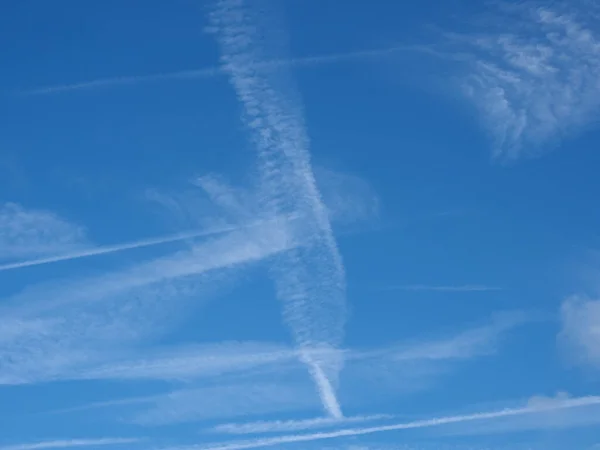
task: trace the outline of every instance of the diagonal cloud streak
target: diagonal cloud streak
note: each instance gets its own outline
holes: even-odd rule
[[[465,97],[475,105],[494,140],[494,157],[508,161],[524,156],[537,156],[548,148],[555,147],[561,140],[578,135],[596,122],[600,112],[600,52],[599,15],[591,12],[591,8],[582,1],[574,0],[562,4],[551,2],[546,6],[532,0],[520,3],[498,2],[502,13],[494,16],[494,21],[501,26],[488,26],[479,32],[446,33],[443,37],[443,45],[421,49],[432,56],[454,60],[466,69],[460,77],[459,87]]]
[[[205,68],[153,74],[114,77],[69,84],[42,87],[21,92],[24,95],[46,95],[74,91],[78,91],[154,82],[170,80],[174,81],[178,80],[201,79],[212,78],[227,75],[226,70],[222,67],[207,67]],[[277,59],[255,62],[253,67],[260,70],[270,70],[287,67],[304,67],[370,58],[387,56],[399,52],[405,48],[399,46],[358,51],[334,53],[322,55],[283,59]]]
[[[345,278],[343,265],[331,227],[327,211],[317,187],[311,166],[308,141],[301,108],[297,104],[294,89],[280,89],[286,82],[293,85],[284,70],[273,71],[257,63],[265,60],[266,49],[259,44],[270,31],[262,27],[256,12],[243,0],[223,0],[217,2],[210,19],[221,50],[221,62],[243,107],[243,118],[258,152],[262,203],[269,213],[282,214],[297,213],[300,217],[293,230],[307,243],[301,248],[292,249],[282,255],[272,267],[278,297],[284,304],[284,317],[320,394],[325,409],[332,417],[341,417],[342,413],[332,386],[341,370],[342,360],[337,348],[342,342],[346,314],[345,303]]]
[[[340,419],[329,417],[321,417],[312,419],[280,421],[264,421],[245,423],[228,423],[215,426],[212,431],[219,433],[234,434],[238,435],[245,434],[274,433],[281,432],[304,431],[317,428],[330,428],[343,425],[386,419],[391,418],[391,416],[383,415],[371,415],[369,416],[361,416],[345,417]]]
[[[502,289],[499,287],[483,285],[460,285],[454,286],[444,285],[440,286],[432,285],[401,285],[397,286],[389,286],[382,288],[385,290],[417,291],[444,292],[479,292],[498,291]]]
[[[42,258],[5,264],[0,265],[0,272],[10,270],[52,263],[65,261],[108,254],[169,243],[196,238],[222,234],[244,228],[260,225],[265,222],[263,222],[242,226],[230,226],[198,231],[193,232],[181,233],[163,237],[140,240],[128,243],[98,247],[82,251]]]
[[[102,439],[74,439],[64,440],[44,441],[35,443],[23,444],[19,444],[0,447],[0,450],[36,450],[49,449],[72,448],[77,447],[118,445],[131,444],[140,442],[140,439],[134,438],[106,438]]]
[[[210,446],[192,446],[172,448],[167,450],[239,450],[278,446],[284,444],[306,442],[364,435],[386,432],[433,427],[454,424],[528,415],[539,413],[570,409],[600,404],[600,396],[588,396],[584,397],[574,398],[559,402],[553,402],[543,406],[530,406],[464,415],[450,416],[393,424],[359,428],[352,428],[333,431],[308,434],[289,435],[245,441],[232,442]]]
[[[288,224],[275,221],[253,229],[237,230],[215,238],[191,245],[189,249],[165,256],[108,274],[71,281],[64,280],[30,288],[3,301],[0,307],[0,384],[28,384],[46,381],[94,377],[94,369],[101,371],[96,377],[125,377],[127,373],[136,373],[136,369],[114,363],[131,356],[144,338],[156,337],[165,332],[170,323],[181,320],[181,306],[197,307],[204,298],[199,295],[208,279],[220,279],[225,273],[272,257],[302,243],[288,233]],[[227,369],[227,361],[221,366],[201,349],[199,354],[193,350],[184,355],[153,355],[158,365],[139,357],[134,365],[146,367],[140,372],[150,374],[158,371],[168,376],[170,371],[175,378],[186,377],[185,370],[177,360],[182,358],[192,364],[190,370],[208,361],[214,370]],[[248,360],[233,354],[234,365]],[[99,370],[108,364],[113,369]]]

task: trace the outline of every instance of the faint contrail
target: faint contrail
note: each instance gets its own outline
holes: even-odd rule
[[[342,342],[346,315],[345,304],[345,278],[343,265],[331,227],[327,211],[317,187],[311,165],[308,141],[301,106],[297,104],[295,89],[280,89],[290,81],[286,71],[271,72],[272,66],[289,66],[291,60],[283,58],[275,59],[265,54],[267,49],[279,47],[283,41],[280,36],[270,45],[261,46],[271,31],[261,26],[262,20],[256,20],[255,3],[242,0],[219,0],[210,18],[221,49],[221,62],[244,109],[244,119],[258,153],[261,182],[260,193],[263,207],[271,214],[297,213],[303,219],[294,224],[294,231],[305,245],[281,254],[272,267],[277,296],[283,303],[284,317],[291,330],[302,361],[306,364],[317,388],[326,412],[333,417],[342,418],[342,413],[332,385],[341,370],[342,354],[337,350]],[[313,58],[302,61],[308,64],[328,61],[323,58]],[[338,56],[330,57],[329,61],[342,59]],[[276,61],[264,65],[265,60]]]
[[[21,95],[40,95],[57,94],[63,92],[114,87],[118,86],[169,80],[184,80],[210,78],[226,75],[226,71],[221,67],[216,66],[204,68],[152,74],[113,77],[68,84],[48,86],[21,91]],[[277,59],[253,62],[253,67],[258,70],[273,69],[281,67],[297,67],[310,66],[363,59],[372,57],[385,56],[403,50],[407,47],[395,46],[384,48],[374,49],[341,53],[332,53],[323,55],[302,57],[287,59]]]
[[[389,286],[382,289],[387,290],[419,291],[446,292],[474,292],[497,291],[501,290],[501,287],[482,285],[468,285],[446,286],[424,285],[402,285],[398,286]]]
[[[194,446],[180,447],[170,450],[239,450],[277,446],[288,443],[295,443],[372,434],[382,432],[424,428],[460,423],[486,420],[507,417],[521,416],[538,413],[561,410],[600,404],[600,396],[590,396],[570,399],[541,407],[526,407],[501,410],[497,411],[454,416],[441,417],[402,423],[360,428],[352,428],[326,432],[282,436],[270,438],[233,442],[211,446]]]
[[[338,419],[331,417],[321,417],[312,419],[280,421],[264,421],[245,423],[228,423],[215,426],[211,431],[221,433],[240,435],[247,434],[272,433],[307,431],[308,430],[318,428],[329,428],[338,427],[346,425],[392,418],[394,416],[384,415],[372,415],[370,416],[354,416]]]
[[[230,226],[210,229],[206,230],[183,233],[162,237],[136,241],[129,243],[98,247],[71,253],[60,255],[24,261],[0,265],[0,271],[4,271],[70,260],[113,253],[134,249],[153,246],[163,244],[199,237],[220,234],[239,229],[259,225],[256,223],[244,226]]]
[[[95,447],[100,446],[117,445],[130,444],[140,442],[140,439],[132,438],[106,438],[102,439],[76,439],[64,440],[44,441],[35,443],[23,444],[19,444],[0,447],[0,450],[34,450],[51,449],[68,448],[92,446]]]

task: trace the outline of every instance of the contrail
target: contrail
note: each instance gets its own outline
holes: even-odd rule
[[[120,76],[68,84],[48,86],[21,91],[21,95],[46,95],[72,91],[78,91],[138,84],[171,80],[185,80],[211,78],[227,75],[226,69],[218,66],[204,68],[144,75]],[[384,57],[407,49],[403,45],[384,48],[311,56],[286,59],[277,59],[255,62],[253,67],[258,70],[271,70],[283,67],[303,67],[347,61],[351,61],[377,57]]]
[[[222,433],[239,435],[246,434],[273,433],[306,431],[317,428],[333,428],[339,426],[358,423],[392,418],[394,416],[384,415],[372,415],[368,416],[355,416],[338,419],[330,417],[321,417],[312,419],[300,420],[276,421],[265,421],[245,423],[228,423],[215,426],[211,431],[218,433]]]
[[[478,292],[497,291],[502,290],[500,287],[483,285],[469,285],[447,286],[423,285],[402,285],[398,286],[390,286],[383,288],[386,290],[418,291],[445,292]]]
[[[98,247],[87,250],[54,256],[0,265],[0,272],[10,270],[58,262],[71,260],[95,256],[119,252],[134,249],[170,243],[188,239],[225,233],[231,231],[258,225],[256,224],[251,224],[244,226],[231,226],[191,232],[181,233],[169,236],[135,241],[129,243]]]
[[[308,434],[291,435],[248,441],[241,441],[211,446],[193,446],[173,448],[165,450],[239,450],[278,446],[283,444],[304,442],[372,434],[382,432],[424,428],[453,424],[486,420],[507,417],[512,417],[588,406],[600,404],[600,396],[590,396],[586,397],[575,398],[542,407],[526,407],[501,410],[497,411],[454,416],[441,417],[402,423],[360,428],[352,428],[333,431]]]
[[[62,440],[46,441],[34,443],[5,446],[0,447],[0,450],[34,450],[51,449],[68,448],[92,446],[95,447],[99,446],[120,445],[136,443],[140,442],[140,439],[132,438],[105,438],[103,439],[78,439]]]
[[[218,0],[210,19],[221,50],[221,62],[244,109],[243,117],[258,153],[261,182],[260,193],[263,206],[269,213],[280,214],[298,213],[302,220],[295,223],[294,231],[307,244],[284,253],[272,266],[277,296],[283,302],[284,318],[290,328],[303,362],[307,364],[326,411],[332,417],[341,418],[342,414],[332,384],[337,378],[342,366],[342,353],[337,350],[342,342],[346,315],[345,302],[345,278],[343,265],[331,227],[327,211],[317,187],[311,165],[308,140],[301,108],[298,104],[289,74],[285,70],[272,71],[273,63],[262,65],[262,61],[288,61],[281,67],[290,65],[290,60],[265,56],[266,49],[280,46],[284,40],[279,35],[266,46],[260,45],[273,30],[264,28],[249,5],[257,3],[240,0]],[[309,64],[324,62],[328,59],[311,58],[302,62]],[[293,88],[282,92],[281,86],[287,84]],[[328,60],[340,60],[339,55]]]

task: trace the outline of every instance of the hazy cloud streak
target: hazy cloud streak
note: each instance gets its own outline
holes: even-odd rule
[[[77,439],[63,440],[45,441],[34,443],[5,446],[0,447],[0,450],[32,450],[53,449],[68,448],[92,446],[99,446],[120,445],[137,443],[141,441],[140,439],[132,438],[106,438],[102,439]]]
[[[475,292],[498,291],[502,288],[492,286],[480,285],[437,286],[433,285],[401,285],[397,286],[390,286],[382,288],[385,290],[417,291],[446,292]]]
[[[394,424],[360,428],[351,428],[327,432],[282,436],[271,438],[258,439],[251,441],[243,441],[233,442],[211,446],[196,446],[178,447],[177,450],[239,450],[266,447],[271,447],[289,443],[309,442],[313,441],[365,435],[384,432],[433,427],[454,424],[488,420],[506,417],[520,416],[600,404],[600,397],[593,396],[569,399],[561,402],[553,402],[544,406],[530,406],[519,408],[506,409],[492,412],[485,412],[463,415],[441,417]]]
[[[21,91],[22,95],[46,95],[72,91],[78,91],[154,82],[172,80],[170,81],[213,78],[228,75],[224,67],[216,66],[203,68],[146,75],[139,75],[115,77],[70,84],[50,86]],[[269,70],[288,67],[297,67],[312,66],[347,61],[351,61],[391,55],[400,51],[402,46],[385,48],[357,51],[284,59],[278,59],[255,62],[253,67],[258,70]]]
[[[221,61],[244,108],[244,121],[258,150],[262,203],[269,213],[280,214],[296,213],[301,216],[294,230],[307,245],[284,253],[272,267],[278,295],[284,305],[284,316],[320,393],[325,408],[333,417],[341,417],[342,413],[333,390],[332,381],[336,379],[341,368],[341,354],[335,350],[342,343],[345,320],[345,280],[343,264],[332,231],[327,210],[318,191],[311,166],[308,141],[302,112],[291,80],[285,70],[271,71],[269,67],[261,67],[259,63],[270,58],[264,56],[272,43],[277,48],[286,38],[278,35],[268,44],[261,47],[261,42],[270,42],[266,37],[273,31],[261,25],[266,18],[257,16],[257,11],[249,7],[249,3],[239,0],[220,0],[210,17],[213,29],[221,48]]]
[[[260,225],[260,223],[243,226],[230,226],[192,232],[180,233],[168,236],[135,241],[128,243],[105,246],[92,248],[87,250],[49,257],[0,265],[0,271],[4,271],[33,266],[77,259],[108,254],[134,249],[153,246],[207,236],[215,235],[237,230],[243,228]]]

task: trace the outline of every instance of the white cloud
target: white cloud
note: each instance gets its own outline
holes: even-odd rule
[[[374,415],[370,416],[362,416],[344,417],[340,419],[331,417],[323,417],[301,420],[273,421],[262,421],[246,423],[228,423],[218,425],[211,430],[218,433],[235,434],[248,434],[271,433],[301,431],[322,428],[329,428],[364,422],[386,419],[392,417],[387,415]]]
[[[494,156],[507,160],[523,156],[532,156],[556,145],[560,140],[577,134],[596,119],[600,111],[600,36],[597,31],[600,21],[596,15],[590,14],[580,1],[575,0],[560,10],[557,4],[542,8],[533,2],[510,6],[504,3],[503,14],[498,14],[493,18],[497,26],[491,26],[488,19],[485,31],[459,34],[448,33],[444,37],[444,44],[438,49],[432,49],[428,54],[445,56],[458,55],[455,59],[462,67],[459,86],[468,99],[476,105],[494,138]]]
[[[347,226],[354,223],[369,222],[378,219],[380,212],[380,200],[373,188],[367,181],[353,174],[345,173],[322,167],[315,167],[315,178],[322,194],[323,201],[327,208],[331,221],[336,225]]]
[[[501,288],[492,286],[470,284],[472,285],[457,285],[453,286],[447,285],[409,285],[387,286],[382,289],[389,290],[414,291],[445,292],[485,292],[502,290]]]
[[[122,359],[143,339],[159,335],[175,323],[192,306],[190,302],[194,298],[194,308],[199,306],[201,300],[208,298],[205,291],[212,280],[221,281],[234,268],[239,269],[250,263],[255,263],[300,243],[289,234],[285,222],[272,222],[261,226],[237,231],[192,245],[190,249],[143,263],[114,273],[72,281],[64,281],[30,288],[4,301],[1,308],[0,357],[0,383],[9,384],[29,383],[54,379],[79,377],[101,363]]]
[[[83,228],[72,224],[59,217],[55,214],[47,211],[30,209],[26,209],[14,203],[0,204],[0,260],[5,260],[36,257],[80,249],[86,245],[85,233]]]
[[[297,361],[297,354],[291,349],[280,345],[254,342],[220,342],[222,343],[200,345],[192,347],[175,348],[153,351],[141,358],[130,358],[126,361],[100,366],[84,373],[81,377],[92,379],[126,379],[195,380],[202,378],[218,377],[231,372],[239,373],[252,370],[262,366],[279,367]]]
[[[260,185],[259,194],[260,206],[270,214],[298,214],[295,231],[306,245],[281,254],[272,268],[278,298],[282,301],[285,321],[289,326],[296,343],[319,391],[325,410],[334,417],[341,417],[342,413],[333,389],[342,366],[341,353],[335,351],[342,343],[346,317],[344,268],[332,230],[328,212],[317,187],[310,161],[309,144],[302,111],[293,84],[283,70],[275,72],[259,65],[262,61],[276,59],[266,55],[267,47],[261,45],[273,29],[264,26],[267,15],[249,7],[251,2],[220,0],[210,16],[212,28],[221,50],[221,62],[244,110],[243,119],[258,153]],[[330,348],[317,353],[322,359],[315,359],[313,348]],[[278,41],[282,42],[282,35],[277,35]]]
[[[563,407],[577,399],[565,392],[559,392],[554,396],[535,395],[526,401],[526,408],[530,409],[532,413],[525,416],[510,416],[500,417],[493,421],[488,421],[475,424],[458,424],[444,429],[442,435],[484,435],[512,433],[533,430],[551,429],[555,430],[578,427],[594,426],[600,423],[600,402],[596,401],[597,397],[586,397],[575,407]]]
[[[85,447],[91,446],[95,447],[104,446],[113,446],[138,443],[141,439],[131,438],[105,438],[101,439],[74,439],[62,440],[44,441],[33,443],[29,443],[17,444],[5,446],[1,446],[0,450],[31,450],[54,449]]]
[[[320,407],[319,399],[311,385],[307,383],[278,380],[274,382],[239,382],[232,384],[222,381],[217,385],[206,387],[182,389],[156,398],[152,407],[135,415],[133,422],[143,425],[164,425],[172,423],[193,422],[210,419],[244,417],[248,417],[265,414],[281,413],[304,410],[313,411]]]
[[[182,233],[120,244],[91,248],[74,252],[63,252],[59,255],[48,257],[27,260],[14,263],[0,264],[0,271],[12,270],[20,268],[71,260],[85,258],[130,250],[187,240],[216,235],[238,230],[245,227],[237,226],[223,226],[214,228]],[[251,223],[246,227],[259,226],[262,223]]]
[[[515,313],[496,316],[490,323],[444,336],[416,339],[377,349],[347,351],[345,367],[341,380],[340,394],[345,403],[354,405],[386,402],[400,394],[408,394],[424,390],[431,387],[444,375],[456,370],[459,364],[478,358],[495,354],[510,332],[531,319],[523,315]]]
[[[568,399],[554,403],[550,406],[542,410],[536,407],[524,407],[452,416],[438,417],[400,423],[395,423],[358,428],[347,428],[331,431],[326,431],[309,434],[303,434],[287,435],[251,440],[233,441],[211,445],[201,445],[180,447],[180,450],[238,450],[267,447],[273,447],[288,444],[330,440],[341,438],[415,429],[438,427],[460,424],[471,424],[493,420],[498,420],[509,417],[525,417],[543,412],[563,410],[588,407],[594,405],[600,405],[600,397],[589,396]]]
[[[495,350],[500,339],[506,331],[524,323],[528,320],[527,317],[521,314],[507,314],[498,316],[489,324],[462,332],[453,337],[435,342],[431,342],[415,345],[408,348],[398,348],[391,350],[393,359],[398,360],[421,359],[433,360],[442,359],[459,359],[470,358],[474,356],[489,354]]]
[[[212,413],[219,417],[251,416],[260,412],[301,412],[318,399],[311,390],[304,364],[300,363],[301,351],[274,344],[255,342],[224,342],[194,346],[157,349],[104,364],[96,364],[93,368],[78,372],[79,378],[88,379],[133,380],[165,380],[185,383],[188,389],[175,391],[175,396],[161,394],[136,398],[118,399],[71,408],[72,411],[100,408],[118,408],[138,404],[155,404],[149,411],[142,412],[138,421],[147,424],[170,423],[178,421],[198,421],[210,418]],[[398,389],[411,390],[410,384],[415,380],[429,383],[447,371],[449,364],[490,354],[496,350],[503,334],[524,320],[516,316],[503,316],[485,326],[471,329],[435,340],[424,340],[387,347],[364,350],[343,349],[346,364],[341,376],[341,397],[353,406],[369,404],[374,397],[381,396],[388,401],[398,393]],[[359,421],[375,420],[384,418],[370,416],[339,419],[330,417],[305,420],[265,422],[224,426],[220,431],[236,432],[251,432],[255,430],[289,431],[305,429],[332,427]],[[285,387],[287,407],[264,390],[270,385]],[[210,402],[196,402],[196,397],[206,395]],[[305,398],[292,400],[292,391]],[[315,353],[313,359],[325,359]]]
[[[562,328],[559,338],[569,349],[569,355],[575,358],[579,362],[600,368],[600,300],[595,300],[579,297],[571,297],[562,304],[561,311]]]
[[[216,78],[226,74],[222,67],[214,67],[151,74],[114,77],[61,85],[48,86],[22,91],[26,95],[45,95],[122,86],[128,86],[146,83],[164,81],[179,81]],[[400,46],[383,48],[335,53],[313,56],[269,60],[256,63],[255,68],[263,70],[274,70],[286,67],[308,67],[325,64],[333,64],[346,61],[350,62],[355,61],[367,60],[371,58],[386,57],[397,53],[401,50]]]

